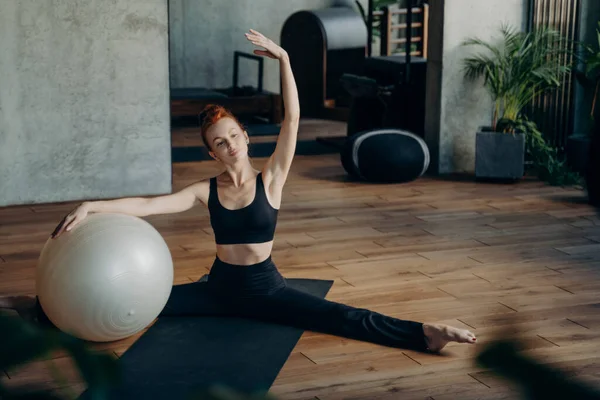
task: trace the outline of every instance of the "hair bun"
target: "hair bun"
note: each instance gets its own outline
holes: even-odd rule
[[[223,118],[230,118],[234,120],[240,127],[243,131],[245,129],[235,116],[227,109],[221,105],[217,104],[208,104],[201,112],[198,117],[202,138],[205,144],[209,149],[210,147],[206,140],[206,133],[209,128]]]

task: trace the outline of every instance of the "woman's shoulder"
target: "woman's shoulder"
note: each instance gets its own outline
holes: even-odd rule
[[[188,188],[194,191],[194,195],[203,203],[208,205],[208,198],[209,200],[211,181],[215,177],[207,177],[189,184]]]

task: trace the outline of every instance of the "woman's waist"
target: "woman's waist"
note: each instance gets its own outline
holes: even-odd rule
[[[241,296],[245,294],[256,295],[273,293],[286,285],[285,280],[273,262],[269,254],[267,258],[256,263],[245,265],[233,264],[223,260],[217,255],[209,274],[208,279],[209,284],[219,292],[223,294]]]
[[[229,264],[243,266],[250,266],[264,261],[270,257],[273,245],[272,240],[271,242],[261,243],[237,244],[231,244],[221,245],[217,244],[217,258],[222,261]]]

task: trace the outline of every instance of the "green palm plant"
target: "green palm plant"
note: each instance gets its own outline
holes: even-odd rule
[[[464,42],[463,46],[474,46],[480,48],[484,51],[469,57],[464,60],[465,77],[472,80],[482,78],[494,102],[494,107],[492,119],[492,131],[512,131],[511,123],[498,127],[498,122],[517,122],[522,116],[522,111],[537,97],[552,89],[559,87],[565,75],[571,72],[571,65],[559,61],[570,54],[560,44],[566,40],[560,33],[547,27],[539,28],[531,32],[522,32],[505,25],[501,29],[501,40],[497,43],[486,42],[478,38],[473,38]]]
[[[473,80],[483,78],[483,82],[494,102],[491,126],[491,131],[497,133],[523,133],[526,147],[534,167],[538,173],[538,177],[554,185],[574,184],[580,181],[578,175],[572,172],[560,155],[558,149],[550,146],[546,141],[534,122],[529,120],[525,112],[538,97],[560,87],[564,79],[573,70],[574,58],[573,45],[557,31],[547,27],[539,27],[529,32],[522,32],[505,25],[500,28],[501,38],[496,42],[487,42],[477,38],[466,40],[462,45],[476,47],[481,51],[464,59],[464,72],[467,79]],[[513,151],[519,151],[517,146]]]
[[[582,59],[584,63],[585,67],[584,71],[579,73],[578,76],[583,83],[595,86],[590,113],[590,118],[594,119],[600,85],[600,22],[598,22],[598,28],[596,31],[597,43],[595,47],[584,45],[583,46],[584,53]]]

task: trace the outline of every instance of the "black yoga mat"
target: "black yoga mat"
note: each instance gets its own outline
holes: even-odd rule
[[[219,317],[162,317],[121,356],[120,361],[123,374],[123,384],[110,393],[109,399],[183,399],[201,390],[217,385],[226,386],[239,392],[252,393],[268,391],[303,333],[300,329],[241,318]],[[289,279],[287,285],[324,298],[334,282],[329,280]],[[85,392],[80,399],[87,399]]]

